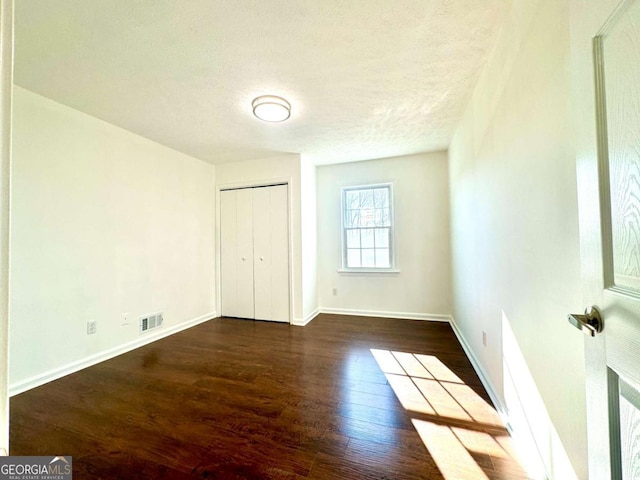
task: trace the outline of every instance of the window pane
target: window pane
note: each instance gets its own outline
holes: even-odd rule
[[[359,227],[371,227],[375,226],[375,209],[361,209],[360,212],[360,218]]]
[[[360,190],[360,208],[372,208],[374,207],[373,200],[373,190],[371,189],[368,189],[364,190]]]
[[[360,230],[347,230],[347,248],[360,248]]]
[[[362,249],[362,267],[375,267],[375,250],[373,249]]]
[[[391,226],[390,217],[390,210],[388,207],[383,209],[375,209],[375,226]]]
[[[345,217],[345,227],[349,228],[352,227],[359,227],[360,210],[346,210]]]
[[[380,188],[374,190],[374,206],[377,208],[382,208],[389,207],[389,188]]]
[[[381,247],[385,248],[389,248],[389,228],[376,228],[375,231],[375,246],[379,248]]]
[[[360,207],[359,200],[359,192],[357,191],[346,191],[345,194],[345,208],[348,209],[356,209]]]
[[[375,244],[374,243],[374,230],[372,229],[362,229],[361,232],[361,238],[362,242],[361,247],[364,248],[374,248]]]
[[[348,249],[347,252],[347,267],[361,267],[360,256],[360,250],[358,249]]]
[[[379,248],[375,250],[375,266],[378,268],[390,268],[389,249],[379,249]]]

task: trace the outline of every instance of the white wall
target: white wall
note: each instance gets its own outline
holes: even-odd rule
[[[317,210],[316,167],[311,162],[301,158],[301,218],[303,293],[303,322],[306,323],[314,318],[319,309],[318,288],[318,275],[317,266],[318,262],[317,239]]]
[[[516,435],[536,441],[538,453],[551,477],[564,480],[576,477],[587,479],[583,336],[566,322],[566,313],[582,311],[575,162],[571,139],[569,52],[569,9],[567,0],[541,0],[514,3],[494,52],[487,63],[450,148],[451,229],[453,266],[454,318],[469,348],[502,401],[511,412]],[[482,331],[487,332],[487,347],[482,344]]]
[[[13,385],[29,386],[33,378],[139,339],[138,316],[163,310],[166,332],[192,320],[210,318],[215,314],[214,214],[214,167],[23,89],[16,86],[14,106],[11,279],[10,380]],[[85,333],[88,320],[97,320],[97,333],[89,336]],[[121,326],[122,313],[129,313],[129,325]]]
[[[292,283],[293,323],[298,324],[303,324],[303,287],[302,264],[301,205],[301,163],[299,154],[284,154],[279,156],[247,161],[224,163],[216,166],[216,184],[218,189],[233,186],[239,187],[253,185],[267,184],[277,181],[289,181],[289,199],[291,207],[291,216],[290,220],[292,245],[291,265],[293,273]]]
[[[446,152],[439,152],[344,164],[322,166],[317,168],[318,235],[318,285],[321,310],[331,312],[346,312],[417,318],[444,318],[451,313],[448,176]],[[366,274],[338,273],[342,263],[341,245],[341,187],[364,184],[393,182],[395,260],[399,274]],[[333,288],[337,288],[337,295],[333,295]]]

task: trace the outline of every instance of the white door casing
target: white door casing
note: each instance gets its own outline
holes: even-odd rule
[[[13,76],[13,48],[14,38],[13,31],[14,17],[13,0],[1,0],[0,5],[0,455],[7,455],[9,451],[9,396],[8,392],[9,332],[9,242],[10,208],[11,142],[11,120]]]
[[[577,174],[584,298],[585,305],[597,305],[600,309],[604,325],[602,333],[585,339],[589,475],[591,479],[632,479],[640,475],[640,344],[640,0],[571,0],[572,83],[576,130]]]

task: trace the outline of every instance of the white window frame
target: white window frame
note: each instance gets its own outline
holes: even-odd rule
[[[395,243],[394,239],[395,235],[394,200],[393,182],[387,182],[381,183],[357,185],[346,186],[341,188],[341,200],[340,204],[341,226],[341,256],[342,258],[341,267],[337,272],[347,274],[371,273],[384,274],[396,274],[400,272],[396,269],[395,254]],[[389,236],[389,267],[347,267],[347,229],[345,225],[345,200],[347,191],[374,189],[383,187],[389,189],[389,215],[390,219]]]

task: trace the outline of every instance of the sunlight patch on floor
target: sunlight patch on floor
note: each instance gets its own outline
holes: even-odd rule
[[[415,356],[420,362],[420,363],[426,367],[436,380],[444,382],[458,383],[463,384],[464,382],[435,356],[429,355],[415,354]]]
[[[414,354],[403,352],[391,352],[404,370],[402,373],[415,378],[420,378],[433,379],[433,377],[425,367]]]
[[[509,459],[512,455],[502,444],[508,445],[509,441],[509,437],[505,435],[495,437],[487,433],[467,429],[458,427],[452,427],[451,429],[460,442],[467,450],[475,452],[482,453],[498,458]]]
[[[452,384],[442,383],[443,386],[456,401],[472,418],[475,422],[498,427],[503,427],[502,421],[495,409],[468,386],[465,384]]]
[[[493,406],[467,385],[436,356],[375,349],[370,349],[372,354],[404,409],[416,415],[412,423],[445,479],[488,480],[487,475],[473,457],[511,460],[518,464],[510,445],[510,439],[498,414]],[[486,433],[486,428],[496,433]]]
[[[421,392],[430,404],[432,405],[438,416],[453,419],[473,421],[472,417],[465,410],[452,395],[450,395],[440,382],[433,380],[413,379]]]
[[[431,405],[424,396],[410,377],[402,375],[388,374],[387,372],[385,375],[388,381],[395,393],[402,406],[407,410],[427,414],[435,415],[436,413]]]
[[[374,349],[371,349],[371,353],[372,353],[381,370],[385,373],[402,375],[406,375],[406,372],[390,351]]]
[[[451,428],[425,421],[412,419],[413,424],[439,469],[445,479],[450,480],[454,479],[477,480],[489,480],[487,476],[478,465],[465,447],[453,432]]]

